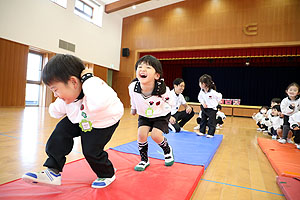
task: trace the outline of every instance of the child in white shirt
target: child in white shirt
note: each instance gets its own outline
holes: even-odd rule
[[[224,121],[226,118],[225,114],[222,112],[221,113],[222,107],[219,103],[219,105],[217,107],[218,110],[216,114],[216,120],[217,126],[216,124],[216,129],[219,129],[223,126],[224,122]]]
[[[81,136],[81,141],[83,153],[91,168],[98,177],[92,184],[91,187],[96,188],[102,188],[107,186],[115,180],[115,171],[112,163],[108,158],[108,154],[104,150],[105,145],[108,143],[117,127],[124,112],[123,106],[115,91],[99,78],[94,76],[91,70],[85,68],[81,60],[75,56],[58,54],[47,63],[42,72],[42,80],[52,91],[57,98],[55,102],[50,104],[49,109],[50,115],[55,118],[63,118],[57,125],[47,142],[46,151],[48,157],[44,164],[47,169],[41,172],[31,172],[27,173],[22,177],[24,181],[35,184],[54,185],[61,185],[61,173],[66,161],[66,157],[71,151],[74,143],[73,138]]]
[[[171,114],[171,109],[173,102],[170,95],[170,91],[168,87],[167,88],[162,78],[163,73],[160,61],[150,55],[145,55],[137,61],[135,67],[136,73],[136,77],[128,87],[131,103],[131,115],[139,114],[138,123],[138,146],[141,157],[141,161],[133,168],[137,171],[144,171],[150,164],[148,157],[148,144],[147,140],[149,132],[151,132],[151,138],[163,149],[165,160],[165,166],[173,166],[174,160],[173,151],[167,140],[163,135],[163,133],[168,133],[168,125]]]
[[[294,137],[294,141],[296,145],[296,146],[300,151],[300,111],[297,112],[290,116],[289,120],[290,126],[291,130],[292,129]]]
[[[202,136],[205,135],[206,131],[206,126],[208,126],[208,133],[206,137],[209,138],[213,138],[216,128],[216,119],[217,107],[222,98],[222,94],[217,92],[216,91],[216,87],[210,75],[204,74],[199,79],[199,85],[201,89],[199,95],[198,94],[198,99],[201,105],[201,109],[202,113],[201,116],[200,129],[198,135]]]

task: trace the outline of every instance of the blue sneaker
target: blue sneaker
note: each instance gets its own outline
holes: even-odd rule
[[[106,187],[112,183],[116,178],[115,174],[113,177],[109,178],[98,178],[92,183],[91,187],[94,188],[102,188]]]
[[[46,185],[61,185],[61,174],[56,174],[52,171],[49,169],[47,169],[41,172],[29,172],[23,175],[22,178],[25,182],[33,184]]]

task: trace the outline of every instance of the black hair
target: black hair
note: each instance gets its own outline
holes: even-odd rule
[[[81,73],[85,68],[84,64],[83,63],[80,59],[76,57],[71,55],[58,54],[51,58],[45,66],[42,71],[42,78],[43,82],[47,85],[51,84],[53,82],[64,82],[66,85],[71,76],[77,77],[80,81],[81,77]]]
[[[212,77],[210,75],[206,74],[202,75],[199,79],[199,82],[202,83],[204,83],[209,89],[213,89],[216,90],[216,86],[214,82],[212,81]]]
[[[160,61],[155,57],[151,55],[145,55],[138,60],[135,65],[135,70],[137,70],[137,67],[141,64],[143,63],[153,67],[155,70],[160,76],[161,77],[157,80],[155,80],[155,87],[158,94],[159,95],[161,95],[165,93],[166,91],[166,85],[163,78],[163,74],[162,65]]]
[[[287,90],[292,86],[294,86],[298,88],[298,92],[300,92],[300,88],[299,84],[296,83],[296,82],[292,82],[294,83],[289,84],[287,88],[285,89]]]
[[[179,85],[183,82],[185,81],[181,78],[177,78],[173,81],[173,85],[179,86],[177,85]]]
[[[268,110],[270,108],[267,106],[260,106],[262,107],[258,110],[261,111],[261,109],[265,109]]]
[[[279,98],[274,98],[270,101],[272,102],[276,102],[274,103],[280,104],[281,103],[281,99]]]
[[[221,110],[222,108],[222,107],[219,103],[217,106],[217,110]]]
[[[282,112],[281,111],[280,105],[275,105],[271,108],[277,110],[278,112]]]

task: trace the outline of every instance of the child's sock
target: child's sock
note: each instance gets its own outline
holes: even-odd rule
[[[170,153],[170,147],[168,143],[166,138],[164,136],[164,140],[160,143],[158,144],[163,150],[165,155],[166,154]]]
[[[143,143],[138,142],[139,151],[141,156],[141,161],[149,162],[148,161],[148,143],[147,141]]]

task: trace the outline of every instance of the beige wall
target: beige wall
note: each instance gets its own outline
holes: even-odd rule
[[[113,81],[113,87],[117,92],[125,106],[129,107],[129,99],[127,87],[129,83],[135,76],[134,67],[139,52],[144,51],[199,49],[242,47],[257,46],[255,47],[265,46],[300,45],[300,0],[254,0],[250,1],[246,0],[224,0],[220,1],[206,0],[189,0],[179,3],[126,18],[123,20],[122,39],[121,47],[130,49],[130,56],[121,58],[119,72],[114,72]],[[256,35],[247,35],[243,32],[244,27],[255,22],[257,29]],[[254,32],[247,28],[248,32]]]

